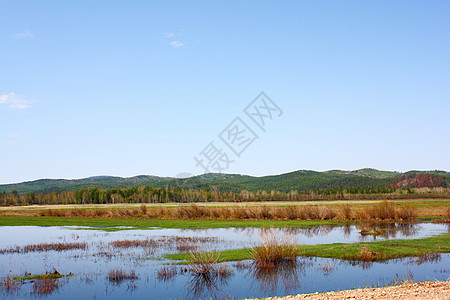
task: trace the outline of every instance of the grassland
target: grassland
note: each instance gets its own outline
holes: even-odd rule
[[[66,274],[68,275],[61,274],[57,272],[53,272],[55,273],[36,274],[30,274],[22,276],[16,276],[12,277],[12,279],[17,281],[32,280],[39,280],[52,279],[56,279],[64,277],[69,277],[73,275],[74,274]]]
[[[154,219],[127,219],[79,218],[43,217],[0,216],[0,226],[81,226],[92,227],[95,229],[102,229],[108,231],[114,231],[128,229],[126,228],[115,228],[113,227],[125,226],[134,229],[151,229],[155,227],[162,228],[197,229],[217,228],[240,227],[244,227],[267,228],[271,227],[278,228],[286,227],[309,228],[320,225],[337,225],[343,223],[338,221],[292,221],[270,220],[248,220],[244,221],[222,220],[182,220],[176,219],[172,220]]]
[[[168,228],[213,228],[236,227],[299,227],[306,228],[321,225],[336,225],[350,222],[371,221],[411,221],[415,219],[450,219],[450,199],[420,199],[418,200],[398,200],[392,201],[364,200],[334,201],[260,202],[238,203],[231,202],[192,204],[188,203],[145,204],[52,205],[14,206],[0,207],[0,226],[81,226],[103,228],[107,230],[119,230],[111,227],[124,226],[136,229],[148,229],[153,227]]]

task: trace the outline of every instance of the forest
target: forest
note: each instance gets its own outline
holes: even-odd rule
[[[279,201],[335,200],[370,199],[397,199],[450,198],[450,188],[437,187],[431,188],[417,188],[403,187],[399,188],[383,187],[360,187],[325,189],[309,190],[301,192],[293,190],[286,193],[273,190],[259,190],[255,192],[244,190],[238,193],[207,189],[184,189],[178,186],[155,187],[147,186],[139,186],[130,188],[108,189],[88,188],[70,192],[39,194],[32,192],[20,196],[16,190],[8,194],[4,191],[0,197],[0,205],[24,205],[57,204],[108,204],[131,203],[167,203],[171,202],[182,203],[221,202]]]

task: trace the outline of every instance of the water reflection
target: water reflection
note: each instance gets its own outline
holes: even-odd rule
[[[422,264],[431,262],[432,263],[437,263],[441,262],[442,258],[441,254],[437,253],[430,253],[432,254],[427,254],[421,255],[417,257],[412,257],[408,259],[407,264],[420,265]]]
[[[410,237],[414,236],[418,234],[421,227],[420,225],[412,223],[370,223],[359,223],[354,226],[360,233],[359,241],[364,242],[370,241],[374,241],[381,238],[386,240],[394,238],[403,237]]]
[[[185,286],[186,294],[187,298],[192,299],[200,299],[213,297],[214,298],[224,298],[220,296],[222,289],[229,285],[230,281],[233,276],[233,273],[227,264],[219,264],[212,269],[207,272],[197,272],[191,269],[189,273],[189,280]]]
[[[228,266],[222,263],[215,265],[215,271],[197,274],[190,271],[191,266],[178,266],[166,265],[172,261],[164,260],[163,255],[188,251],[194,245],[204,249],[221,250],[248,247],[252,239],[257,240],[261,233],[272,229],[249,228],[228,228],[201,230],[184,230],[170,229],[138,230],[118,232],[100,232],[53,227],[0,227],[0,249],[23,248],[30,244],[53,243],[87,243],[87,248],[62,251],[51,250],[39,252],[29,251],[25,253],[16,252],[0,254],[0,277],[22,275],[26,273],[39,274],[54,267],[63,273],[74,273],[78,275],[65,279],[61,279],[49,294],[40,294],[47,299],[89,299],[95,295],[97,299],[118,298],[148,299],[149,294],[154,299],[205,298],[243,298],[261,298],[275,295],[282,296],[287,294],[310,293],[364,286],[365,283],[376,282],[391,284],[396,273],[403,277],[411,270],[415,280],[437,279],[448,280],[450,254],[435,254],[383,262],[352,262],[322,258],[298,258],[292,263],[287,261],[269,269],[256,268],[250,260],[234,263]],[[302,244],[324,244],[340,242],[357,242],[362,238],[360,232],[365,227],[352,225],[341,226],[323,226],[312,228],[273,229],[277,236],[291,235]],[[386,231],[376,237],[369,236],[364,239],[422,238],[447,232],[450,228],[447,224],[424,223],[420,224],[367,224]],[[36,282],[36,293],[32,294],[34,282],[26,281],[15,290],[0,282],[0,299],[34,299],[41,296],[37,292],[40,288]],[[108,271],[122,269],[129,273],[135,270],[136,279],[124,281],[120,286],[107,278]],[[160,275],[157,271],[164,268]]]
[[[300,277],[305,274],[305,268],[309,263],[309,259],[299,258],[291,261],[287,260],[274,264],[269,267],[260,267],[256,264],[253,264],[251,268],[247,271],[246,277],[257,284],[257,289],[262,291],[266,294],[274,295],[277,291],[281,289],[288,293],[296,289],[300,288]]]

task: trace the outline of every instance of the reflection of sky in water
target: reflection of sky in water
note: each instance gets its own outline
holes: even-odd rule
[[[34,243],[53,242],[60,242],[101,241],[106,243],[114,240],[133,239],[143,239],[161,236],[207,237],[215,237],[228,242],[226,246],[230,246],[230,242],[236,244],[233,248],[252,246],[258,242],[262,229],[258,228],[225,228],[203,229],[164,229],[142,230],[126,230],[111,232],[92,230],[75,229],[68,227],[5,226],[0,228],[0,248],[10,247],[14,245],[21,246]],[[363,241],[383,240],[397,238],[405,239],[412,238],[422,238],[448,232],[447,225],[431,223],[422,223],[420,224],[411,224],[407,226],[391,225],[391,229],[385,229],[389,236],[362,236],[354,225],[347,226],[320,226],[312,228],[275,228],[275,232],[292,234],[296,237],[298,243],[307,245],[335,243],[339,242],[350,243]]]
[[[141,230],[127,230],[115,232],[106,232],[94,230],[77,230],[66,227],[22,227],[0,227],[0,248],[6,248],[44,242],[87,242],[89,246],[88,250],[70,250],[72,251],[0,255],[0,273],[2,277],[10,275],[22,275],[26,272],[41,273],[55,269],[64,274],[72,272],[76,275],[68,280],[64,279],[60,289],[51,295],[44,297],[50,299],[75,299],[79,298],[118,299],[131,297],[141,299],[154,299],[185,298],[191,296],[186,291],[186,285],[193,286],[192,277],[188,274],[177,275],[174,279],[163,282],[157,281],[157,271],[167,261],[139,259],[148,255],[143,249],[118,249],[109,245],[110,241],[155,238],[174,236],[197,237],[217,237],[216,242],[202,243],[203,249],[227,249],[253,246],[258,239],[262,229],[254,228],[232,228],[191,230],[169,229]],[[237,270],[232,262],[228,264],[234,273],[226,280],[217,282],[217,289],[209,291],[209,295],[217,296],[221,299],[225,296],[248,297],[267,297],[271,295],[281,295],[345,289],[378,283],[391,283],[397,274],[402,278],[412,273],[415,280],[437,279],[444,280],[449,278],[450,264],[450,254],[444,254],[434,261],[421,261],[406,259],[366,265],[353,265],[348,262],[324,258],[300,259],[299,267],[292,271],[280,270],[275,274],[256,273],[250,269]],[[310,244],[361,241],[360,230],[352,225],[346,228],[325,226],[308,229],[274,229],[280,233],[294,234],[300,244]],[[447,225],[425,223],[402,229],[396,228],[389,231],[389,238],[420,238],[447,232]],[[128,272],[135,270],[140,279],[134,281],[135,286],[126,281],[119,285],[111,285],[106,278],[109,270],[120,269]],[[2,297],[14,299],[36,297],[30,294],[31,283],[26,283],[16,295],[6,295],[4,291]],[[172,243],[151,255],[159,257],[163,254],[176,252]],[[204,297],[208,298],[208,289],[205,289]],[[370,235],[367,240],[374,240]],[[386,238],[378,236],[377,240]]]

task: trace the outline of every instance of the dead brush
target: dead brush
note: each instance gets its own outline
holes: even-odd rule
[[[212,217],[217,218],[229,218],[230,216],[229,210],[225,208],[221,209],[222,208],[213,208],[209,210]]]
[[[294,206],[288,206],[283,209],[282,212],[287,219],[292,220],[296,220],[300,218],[300,213],[298,207]],[[281,209],[280,210],[281,212]]]
[[[147,215],[148,211],[148,209],[146,205],[142,204],[140,207],[141,213],[143,216]]]
[[[450,207],[448,207],[446,213],[447,218],[446,221],[448,224],[450,221]]]
[[[313,220],[320,220],[321,218],[320,212],[318,206],[313,206],[309,205],[302,208],[306,219]]]
[[[178,216],[184,218],[192,219],[196,218],[200,218],[204,216],[205,214],[205,209],[201,207],[194,204],[194,205],[184,208],[179,208],[178,211]]]
[[[404,221],[411,221],[415,219],[416,215],[416,209],[409,205],[408,206],[404,206],[400,208],[396,211],[396,218],[401,220]]]
[[[67,215],[67,211],[59,209],[57,210],[49,209],[46,211],[41,211],[40,214],[42,216],[59,217],[66,217]]]
[[[327,206],[323,206],[319,208],[319,212],[322,220],[329,220],[334,219],[337,215],[337,213],[331,208]]]
[[[260,207],[259,214],[259,218],[262,219],[272,219],[273,217],[273,215],[271,211],[267,206],[263,205]]]
[[[108,273],[107,278],[109,281],[115,284],[120,285],[123,281],[128,280],[133,280],[131,281],[138,279],[138,277],[135,273],[135,271],[132,271],[129,273],[119,269],[115,269],[117,270],[113,270]]]
[[[381,220],[391,220],[395,219],[396,211],[396,207],[391,203],[386,200],[384,200],[375,206],[374,211],[375,214],[375,218]]]
[[[255,212],[250,208],[249,208],[236,207],[232,209],[231,215],[233,219],[239,219],[237,220],[244,219],[251,219],[256,217]]]
[[[100,209],[96,209],[95,212],[95,216],[100,217],[107,215],[109,213],[105,210]]]
[[[345,204],[340,207],[340,215],[343,220],[349,220],[349,221],[353,220],[353,214],[351,206],[349,204]]]
[[[288,261],[292,262],[296,261],[296,259],[299,253],[296,243],[296,239],[292,236],[285,234],[280,237],[277,236],[274,229],[272,229],[262,231],[260,239],[260,243],[258,247],[254,247],[250,250],[252,255],[254,264],[259,268],[271,268],[279,263]]]

